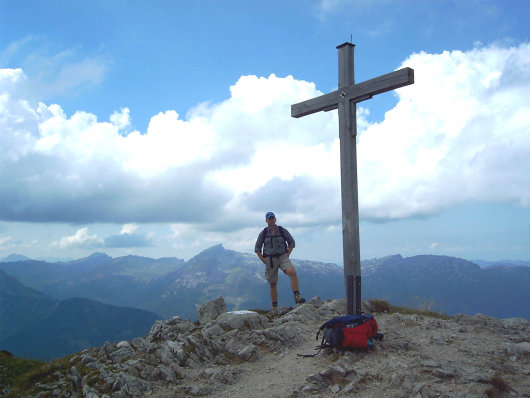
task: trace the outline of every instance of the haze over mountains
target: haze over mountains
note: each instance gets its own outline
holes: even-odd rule
[[[270,308],[268,288],[263,275],[263,265],[255,255],[226,250],[222,245],[216,245],[200,253],[188,261],[176,258],[154,259],[136,256],[112,258],[102,253],[95,253],[87,258],[61,263],[55,263],[11,257],[0,263],[0,349],[12,349],[16,355],[30,356],[19,348],[29,341],[42,341],[44,345],[51,346],[53,340],[60,346],[49,352],[42,352],[39,357],[48,358],[102,343],[106,340],[115,341],[145,334],[155,319],[175,316],[196,319],[197,305],[220,296],[224,298],[228,310],[237,309]],[[363,299],[375,298],[384,299],[396,305],[423,307],[453,315],[459,312],[470,314],[482,313],[500,318],[515,317],[530,318],[530,267],[518,265],[492,266],[481,268],[475,263],[453,257],[428,255],[403,258],[400,254],[379,259],[362,261],[362,283]],[[302,294],[308,299],[318,295],[323,299],[339,298],[344,296],[344,277],[342,268],[334,264],[292,259],[299,277]],[[293,300],[288,278],[280,274],[279,287],[279,306],[293,306]]]
[[[508,259],[495,261],[490,261],[479,259],[473,259],[468,261],[470,261],[478,265],[483,268],[494,266],[530,266],[530,261]],[[50,263],[64,263],[76,261],[70,258],[46,257],[33,259],[29,257],[23,255],[17,254],[12,254],[0,260],[0,264],[2,262],[13,262],[31,260],[35,260],[44,261]],[[366,261],[371,261],[369,260],[363,260]]]
[[[81,297],[112,305],[135,307],[150,311],[167,318],[176,315],[195,320],[197,304],[223,295],[229,309],[270,307],[268,289],[263,274],[263,265],[255,255],[228,250],[221,245],[216,245],[200,253],[188,261],[176,258],[155,259],[137,256],[111,257],[103,253],[95,253],[88,257],[63,263],[50,263],[34,260],[0,262],[0,269],[26,286],[57,300]],[[383,298],[395,304],[412,306],[431,305],[433,309],[450,314],[461,312],[473,315],[479,312],[498,317],[520,316],[529,317],[528,298],[530,267],[511,264],[502,265],[489,264],[483,268],[472,262],[454,257],[427,255],[404,258],[400,254],[383,258],[362,261],[363,298]],[[307,297],[319,296],[324,299],[343,297],[343,269],[334,264],[292,259],[300,279],[301,291]],[[288,279],[280,275],[280,305],[293,305]]]
[[[0,270],[0,348],[11,352],[20,357],[35,358],[47,360],[69,354],[86,348],[103,344],[107,340],[116,341],[133,338],[147,333],[152,325],[160,316],[142,309],[113,306],[82,298],[70,298],[63,300],[58,300],[22,285],[14,278]]]

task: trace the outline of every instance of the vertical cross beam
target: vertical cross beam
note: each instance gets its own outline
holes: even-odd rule
[[[328,111],[338,109],[339,119],[339,126],[341,173],[342,220],[343,230],[343,250],[345,285],[347,304],[347,314],[361,313],[361,277],[359,227],[358,192],[356,144],[356,103],[372,98],[372,96],[414,83],[414,71],[410,68],[405,68],[366,81],[358,84],[354,83],[354,45],[350,43],[345,43],[337,47],[339,72],[338,90],[295,104],[291,105],[291,116],[297,118],[321,111]]]
[[[345,96],[338,102],[340,150],[341,170],[342,221],[343,231],[343,251],[345,286],[347,305],[347,314],[361,313],[361,287],[360,254],[359,221],[357,167],[356,142],[357,131],[356,126],[356,103]],[[354,85],[354,45],[349,42],[338,46],[338,73],[339,77],[338,86],[339,90]]]

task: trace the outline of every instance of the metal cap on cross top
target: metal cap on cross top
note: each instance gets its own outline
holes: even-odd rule
[[[347,42],[338,46],[338,89],[330,93],[292,105],[291,110],[291,116],[297,118],[321,111],[328,111],[338,109],[339,119],[341,178],[342,215],[343,235],[343,249],[345,288],[345,293],[347,301],[347,314],[361,313],[361,280],[358,196],[356,145],[356,103],[372,98],[372,96],[414,83],[414,71],[410,68],[404,68],[355,85],[354,78],[354,44]]]

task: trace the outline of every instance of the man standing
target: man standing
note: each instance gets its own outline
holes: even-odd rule
[[[291,287],[293,291],[295,303],[300,304],[305,302],[305,298],[301,297],[299,290],[299,286],[296,271],[289,258],[290,255],[295,246],[295,242],[292,236],[285,228],[276,225],[276,219],[274,212],[266,212],[266,222],[268,226],[258,236],[254,250],[266,267],[265,276],[270,285],[270,295],[272,303],[272,308],[276,309],[278,305],[278,293],[277,289],[278,273],[278,269],[281,269],[284,273],[290,277]]]

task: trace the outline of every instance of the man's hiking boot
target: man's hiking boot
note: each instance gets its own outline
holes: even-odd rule
[[[276,302],[272,302],[272,309],[273,311],[278,309],[278,303]]]
[[[300,296],[302,295],[298,292],[294,293],[294,299],[296,304],[301,304],[305,303],[306,299]]]

